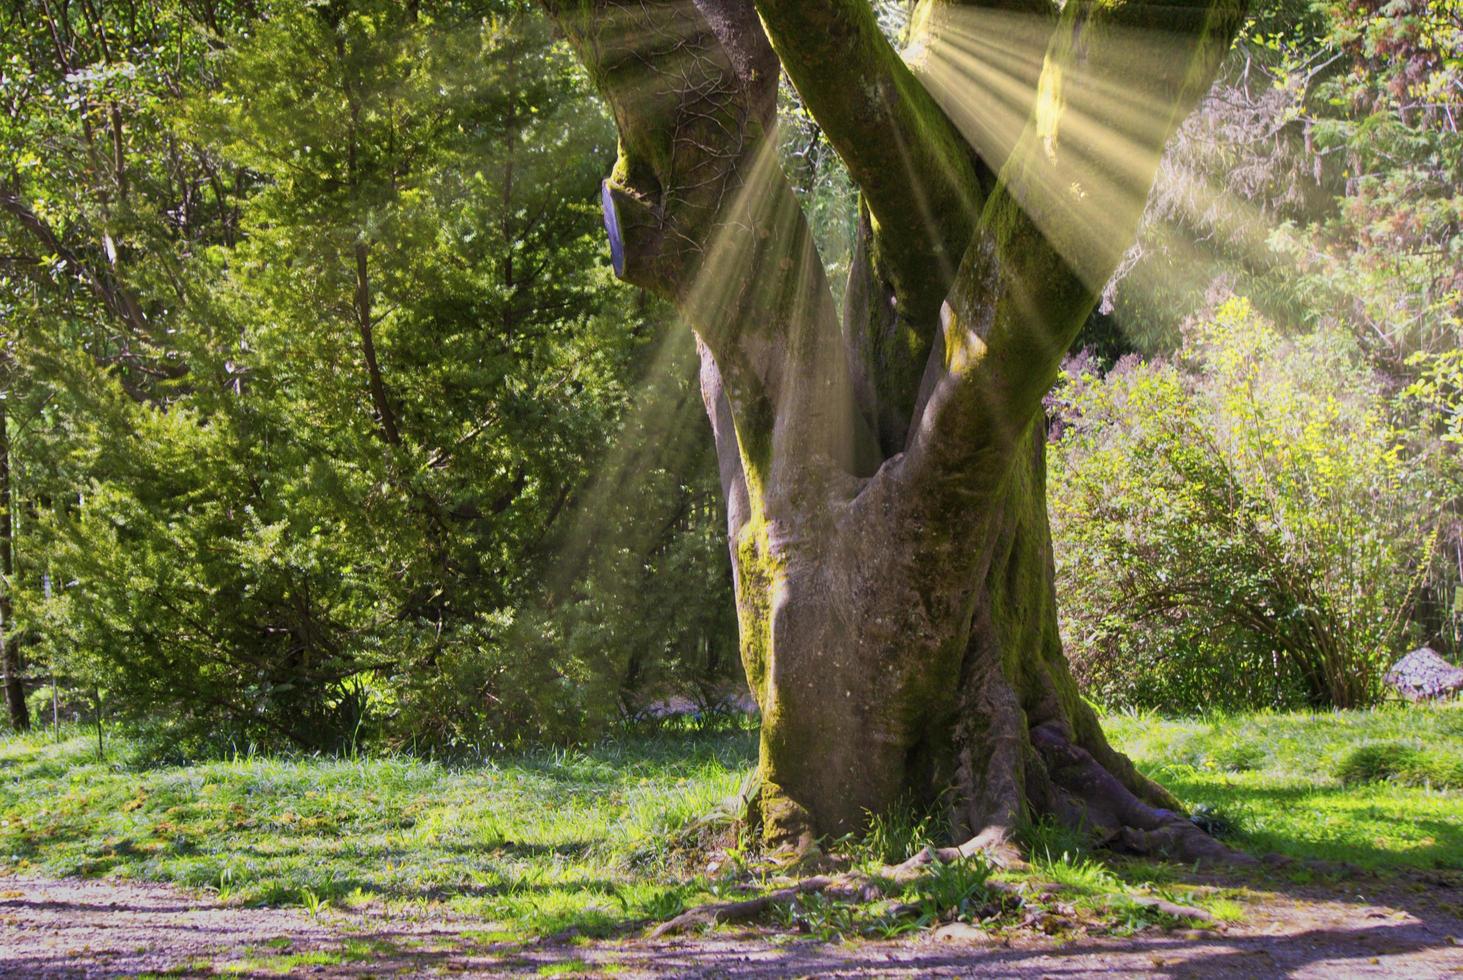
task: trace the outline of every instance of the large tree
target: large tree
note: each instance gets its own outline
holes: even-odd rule
[[[1201,857],[1218,849],[1175,812],[1178,804],[1108,745],[1095,715],[1079,696],[1060,647],[1044,484],[1043,396],[1133,234],[1166,139],[1207,89],[1244,16],[1245,0],[982,0],[923,0],[914,9],[903,52],[890,45],[867,0],[543,0],[614,111],[621,153],[602,195],[616,273],[673,301],[698,338],[703,393],[721,463],[745,671],[762,713],[756,818],[767,844],[803,848],[904,804],[940,806],[962,847],[1005,852],[1022,817],[1048,814],[1127,847]],[[779,166],[774,132],[777,85],[784,71],[860,188],[859,243],[840,316],[804,215]]]

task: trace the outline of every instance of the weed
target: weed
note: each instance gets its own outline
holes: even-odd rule
[[[1235,836],[1242,827],[1242,819],[1233,811],[1219,805],[1202,802],[1194,805],[1190,810],[1190,819],[1200,829],[1216,838],[1227,838]]]
[[[938,843],[931,832],[932,817],[928,814],[918,814],[913,806],[904,804],[887,814],[870,814],[869,827],[861,837],[845,839],[857,861],[877,865],[898,864],[913,856],[930,844]]]

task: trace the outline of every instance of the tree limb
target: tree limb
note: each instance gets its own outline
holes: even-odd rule
[[[989,492],[1006,474],[1021,436],[1031,425],[1067,351],[1137,227],[1166,140],[1208,88],[1244,16],[1247,0],[1169,0],[1165,3],[1068,1],[1045,55],[1036,107],[983,212],[977,232],[941,313],[943,343],[929,396],[914,422],[905,467],[910,476],[935,480],[960,496]]]
[[[927,344],[934,331],[936,315],[974,228],[984,196],[994,183],[994,172],[984,167],[929,93],[882,34],[868,0],[757,0],[757,7],[783,65],[807,107],[845,163],[873,217],[877,232],[879,266],[894,288],[900,317]]]
[[[106,271],[87,262],[65,245],[45,221],[23,202],[17,194],[7,190],[0,190],[0,210],[13,216],[23,228],[46,249],[59,257],[78,272],[96,297],[111,313],[137,336],[150,337],[150,325],[140,305],[127,289]]]
[[[771,477],[774,465],[796,470],[830,458],[848,469],[871,435],[859,430],[833,299],[805,217],[782,173],[772,135],[779,65],[763,33],[751,0],[594,0],[584,3],[543,0],[613,110],[620,135],[620,157],[602,195],[615,270],[621,278],[671,299],[713,354],[734,420],[745,477],[760,488],[784,482]]]

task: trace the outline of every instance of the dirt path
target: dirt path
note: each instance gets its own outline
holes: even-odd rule
[[[1038,936],[1005,943],[976,939],[945,941],[930,935],[913,941],[842,946],[807,942],[773,942],[755,933],[652,943],[642,940],[521,946],[495,943],[482,922],[434,917],[429,920],[329,913],[316,918],[299,911],[222,907],[204,898],[162,885],[16,877],[0,879],[0,978],[116,977],[136,974],[355,977],[405,975],[523,976],[549,972],[595,972],[600,965],[620,976],[763,978],[782,977],[969,977],[1072,978],[1147,975],[1178,978],[1347,977],[1463,978],[1463,888],[1457,880],[1411,879],[1385,883],[1365,878],[1326,892],[1287,886],[1286,894],[1266,893],[1250,904],[1243,923],[1206,932],[1151,933],[1130,939],[1089,938],[1063,944]]]

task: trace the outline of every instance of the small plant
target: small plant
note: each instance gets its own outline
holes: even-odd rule
[[[1218,805],[1202,802],[1193,807],[1190,812],[1190,820],[1200,829],[1211,836],[1218,838],[1232,837],[1241,831],[1241,820],[1232,812]]]
[[[305,888],[300,892],[301,903],[309,916],[316,917],[329,906],[329,898],[318,894],[313,889]]]
[[[852,842],[855,855],[863,860],[879,864],[898,864],[908,859],[933,842],[930,826],[932,819],[928,813],[919,816],[912,806],[902,806],[886,815],[871,815],[868,829],[862,838]]]
[[[1085,852],[1089,843],[1088,836],[1079,830],[1055,820],[1048,816],[1043,816],[1039,820],[1026,822],[1019,830],[1018,837],[1025,850],[1036,859],[1044,859],[1049,862],[1056,860],[1059,854],[1064,861],[1068,854],[1075,855]]]
[[[943,919],[967,918],[988,903],[986,884],[993,869],[981,854],[970,857],[948,863],[936,862],[930,865],[927,872],[913,883],[910,897],[921,909],[921,918],[931,922]]]

